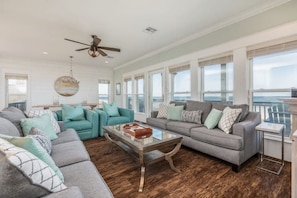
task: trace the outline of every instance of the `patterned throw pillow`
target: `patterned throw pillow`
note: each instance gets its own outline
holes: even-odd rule
[[[201,124],[201,120],[202,112],[201,110],[195,111],[189,111],[183,110],[181,116],[181,120],[186,122],[190,122],[194,123]]]
[[[26,111],[25,113],[27,117],[31,118],[35,117],[39,117],[45,114],[49,114],[50,116],[51,122],[56,133],[60,133],[61,132],[60,127],[57,121],[54,117],[53,112],[49,110],[28,110],[30,111]]]
[[[39,142],[32,138],[28,136],[22,137],[18,137],[3,135],[0,134],[0,137],[3,139],[16,146],[24,149],[28,151],[37,157],[51,167],[52,169],[62,181],[64,181],[64,177],[62,173],[55,163],[51,157],[46,151],[39,143]]]
[[[31,153],[21,148],[17,147],[12,144],[1,138],[0,139],[0,152],[3,152],[10,163],[10,165],[16,168],[23,173],[24,179],[29,180],[32,185],[39,186],[43,187],[51,192],[57,192],[67,188],[53,170],[44,162]],[[18,192],[24,189],[16,189]],[[4,175],[5,177],[9,177],[9,175]],[[6,178],[0,178],[5,180]]]
[[[204,123],[204,124],[208,129],[212,129],[216,127],[222,116],[222,111],[218,110],[213,108],[209,114],[208,115]]]
[[[168,110],[167,112],[168,106],[174,106],[176,105],[174,103],[167,105],[165,103],[161,103],[159,106],[157,117],[158,118],[166,118],[167,120],[168,114]]]
[[[226,133],[229,134],[231,132],[231,128],[238,117],[242,111],[241,109],[231,109],[230,107],[226,107],[223,112],[223,114],[221,120],[219,122],[218,127]]]
[[[47,152],[49,154],[51,153],[52,145],[51,141],[40,129],[32,127],[28,135],[29,137],[33,138],[39,142],[40,144]]]

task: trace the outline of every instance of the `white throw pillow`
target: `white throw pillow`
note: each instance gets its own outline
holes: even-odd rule
[[[60,133],[61,131],[60,127],[56,119],[55,119],[53,114],[52,111],[48,110],[28,110],[30,111],[26,111],[25,113],[27,117],[31,118],[35,117],[39,117],[43,115],[44,114],[48,114],[50,115],[50,119],[54,129],[56,133]]]
[[[229,134],[231,131],[231,129],[236,120],[242,111],[241,109],[233,109],[229,107],[226,107],[223,112],[223,114],[219,122],[218,127],[219,128],[225,132],[225,133]]]
[[[47,189],[51,192],[57,192],[67,188],[56,174],[53,169],[44,162],[31,153],[21,148],[15,146],[4,139],[0,138],[0,151],[3,152],[10,163],[25,175],[26,178],[30,180],[31,183],[37,185],[42,186]]]
[[[168,114],[167,106],[169,106],[164,103],[161,103],[159,106],[157,117],[158,118],[166,118],[167,120]],[[168,104],[171,106],[175,106],[175,104]]]

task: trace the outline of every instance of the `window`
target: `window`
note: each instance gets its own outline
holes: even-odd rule
[[[24,111],[26,110],[27,100],[27,83],[28,77],[25,75],[5,75],[6,83],[6,88],[7,98],[6,102],[7,106],[13,106],[18,108]]]
[[[110,81],[108,80],[99,80],[98,83],[98,95],[99,105],[102,105],[102,101],[103,102],[109,103],[109,97]]]
[[[136,88],[136,109],[137,107],[136,111],[139,112],[140,112],[144,113],[145,111],[145,100],[144,89],[145,85],[144,80],[144,75],[137,75],[135,76]]]
[[[163,85],[163,71],[155,71],[150,73],[150,100],[151,110],[157,110],[159,109],[159,105],[164,102]]]
[[[186,65],[182,66],[169,68],[169,72],[171,77],[171,92],[170,96],[171,100],[178,101],[183,101],[190,100],[191,96],[191,80],[190,65]]]
[[[291,97],[291,88],[297,86],[296,82],[297,70],[297,40],[292,42],[286,43],[248,51],[248,55],[252,68],[252,90],[251,94],[253,110],[261,113],[261,118],[266,122],[280,123],[285,124],[285,135],[289,136],[290,133],[291,123],[290,113],[288,111],[288,106],[284,104],[278,99]]]
[[[126,91],[125,96],[126,108],[131,109],[133,109],[133,102],[132,97],[133,99],[132,95],[133,97],[132,92],[132,79],[130,78],[126,78],[124,79]]]
[[[225,56],[227,57],[222,57],[201,62],[199,62],[199,66],[203,67],[202,72],[203,70],[203,100],[205,101],[218,102],[226,104],[232,104],[233,102],[233,67],[232,56]]]

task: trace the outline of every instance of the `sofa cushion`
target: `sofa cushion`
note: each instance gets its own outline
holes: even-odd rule
[[[54,116],[53,112],[49,110],[35,110],[31,109],[33,110],[25,111],[26,116],[30,118],[36,117],[40,117],[41,115],[48,114],[50,115],[50,119],[54,129],[56,133],[62,132],[61,131],[59,125],[57,121]]]
[[[236,122],[240,122],[244,120],[245,120],[245,119],[249,113],[249,106],[247,104],[233,105],[228,105],[217,103],[213,103],[213,106],[212,107],[217,109],[223,111],[227,106],[233,109],[238,109],[239,107],[242,111],[240,115],[236,121]]]
[[[204,123],[206,119],[212,108],[212,103],[208,102],[193,101],[189,100],[188,102],[187,100],[186,109],[184,110],[190,111],[194,111],[201,110],[202,112],[202,120],[201,118],[202,123]]]
[[[0,197],[39,197],[47,194],[50,192],[57,192],[61,190],[66,189],[66,187],[52,169],[45,163],[34,155],[27,151],[21,148],[17,147],[10,143],[0,138],[0,174],[1,178],[0,183],[1,190],[0,193]]]
[[[2,118],[0,118],[0,134],[2,134],[14,136],[20,136],[19,130],[16,127],[12,122],[6,119]]]
[[[72,128],[78,131],[83,130],[89,129],[92,128],[92,123],[90,121],[86,120],[79,120],[81,121],[77,121],[65,122],[64,125],[66,128]]]
[[[170,120],[159,118],[147,118],[146,121],[146,123],[157,128],[164,129],[166,129],[166,125],[169,121]]]
[[[105,111],[108,115],[109,116],[111,117],[116,116],[120,116],[116,102],[114,102],[110,104],[106,103],[107,102],[102,102],[103,106],[103,111]]]
[[[199,141],[225,148],[235,150],[239,150],[237,151],[243,150],[243,141],[242,137],[230,134],[225,133],[219,129],[208,129],[205,127],[200,127],[198,128],[192,128],[191,131],[191,138]]]
[[[202,112],[201,110],[195,111],[187,111],[183,110],[181,116],[181,120],[186,122],[190,122],[194,123],[201,124],[201,120]]]
[[[64,178],[62,174],[51,157],[46,151],[39,143],[38,141],[33,138],[29,136],[23,137],[17,137],[2,135],[0,135],[1,138],[16,146],[24,149],[28,151],[37,157],[44,162],[50,167],[52,168],[52,169],[63,182],[64,180]]]
[[[56,144],[52,146],[52,151],[51,156],[55,162],[58,167],[61,167],[76,163],[83,161],[90,160],[90,159],[89,155],[81,141],[74,141],[65,143],[57,144]]]
[[[109,198],[113,197],[111,192],[101,175],[98,172],[96,168],[91,161],[85,161],[83,162],[74,164],[60,168],[65,177],[65,184],[68,186],[79,186],[82,193],[84,197],[96,197],[105,198]]]
[[[76,106],[72,106],[64,104],[61,105],[62,109],[62,118],[64,122],[68,122],[75,121],[85,120],[84,112],[83,109],[82,104],[77,104]]]
[[[46,114],[41,115],[43,116],[33,118],[29,118],[21,119],[21,124],[24,135],[28,135],[32,127],[34,127],[39,129],[42,131],[52,140],[56,139],[59,136],[57,136],[50,119],[50,115]]]
[[[179,121],[169,121],[167,124],[167,130],[177,133],[187,136],[190,136],[190,130],[193,128],[202,126],[204,125],[192,123]]]
[[[218,124],[222,116],[222,111],[216,109],[212,109],[204,123],[204,127],[205,125],[208,129],[212,129],[215,128]]]
[[[15,107],[6,107],[8,108],[4,108],[0,113],[0,117],[4,118],[10,121],[15,125],[18,130],[20,135],[23,136],[23,133],[22,128],[20,124],[22,119],[26,118],[25,114],[22,111]]]
[[[57,134],[58,136],[58,138],[52,141],[51,140],[52,144],[52,145],[61,144],[66,142],[79,141],[80,141],[80,139],[77,133],[74,129],[70,128],[63,131],[62,132]]]
[[[240,109],[231,109],[230,107],[226,107],[223,112],[223,114],[219,122],[218,127],[219,128],[226,133],[231,133],[231,129],[233,125],[237,119],[240,114],[242,110]]]
[[[180,121],[181,119],[181,114],[183,110],[184,107],[182,106],[173,106],[169,105],[167,111],[168,112],[167,119],[170,120]]]
[[[111,125],[122,124],[130,122],[129,117],[123,116],[120,116],[116,117],[109,117],[107,125]]]

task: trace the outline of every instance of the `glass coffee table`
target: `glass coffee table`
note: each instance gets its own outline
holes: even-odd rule
[[[104,126],[104,135],[107,140],[111,142],[108,153],[111,153],[114,144],[118,146],[129,154],[140,163],[141,169],[141,175],[139,187],[139,192],[143,192],[144,181],[145,167],[150,164],[155,163],[162,160],[167,160],[172,170],[179,172],[181,171],[175,167],[173,163],[172,157],[178,152],[181,146],[182,142],[182,137],[164,130],[154,128],[144,124],[140,126],[149,127],[152,129],[152,134],[150,137],[138,139],[131,135],[123,131],[123,125]],[[170,147],[171,146],[175,147],[169,152],[165,153],[159,150]]]

